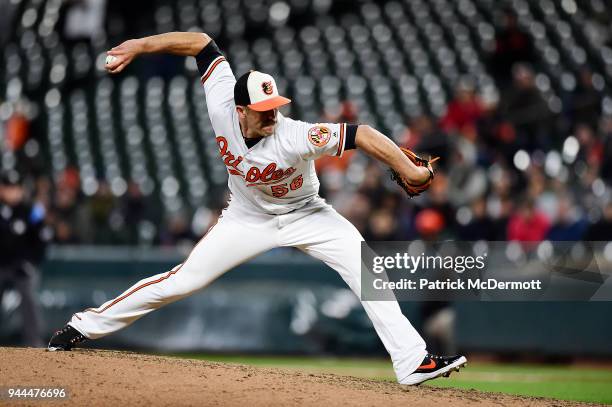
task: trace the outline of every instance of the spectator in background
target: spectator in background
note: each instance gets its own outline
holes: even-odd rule
[[[399,144],[404,147],[414,150],[422,154],[428,154],[433,157],[437,156],[442,157],[448,157],[450,153],[449,140],[448,135],[438,129],[431,117],[424,115],[420,115],[411,120],[410,126],[406,130],[402,136]],[[443,168],[447,165],[446,160],[442,160],[437,163],[438,168]]]
[[[507,236],[507,226],[514,209],[514,198],[515,200],[514,186],[516,182],[516,178],[515,174],[507,169],[500,166],[496,166],[491,169],[489,178],[491,183],[490,186],[490,192],[487,196],[487,203],[486,205],[487,213],[493,224],[493,232],[494,240],[506,240]]]
[[[577,241],[582,240],[582,238],[588,225],[588,222],[581,215],[570,197],[566,194],[559,196],[557,206],[556,217],[555,221],[549,231],[546,238],[553,241]]]
[[[422,210],[416,215],[415,222],[416,229],[422,239],[429,240],[435,240],[439,239],[447,224],[447,223],[443,215],[439,210],[428,208]]]
[[[485,197],[480,197],[475,199],[471,202],[469,211],[466,219],[458,219],[460,225],[458,228],[458,236],[460,240],[471,241],[483,240],[492,241],[496,240],[495,229],[496,229],[493,220],[488,216],[487,209],[487,203]],[[458,212],[458,218],[459,216],[460,212]]]
[[[474,143],[465,139],[459,139],[454,143],[455,147],[450,159],[448,179],[449,183],[449,189],[448,194],[450,203],[456,207],[468,204],[476,198],[484,194],[487,188],[487,178],[484,170],[476,165],[477,155],[477,148]]]
[[[600,92],[596,90],[593,84],[593,72],[587,67],[583,67],[580,71],[579,80],[578,84],[571,98],[570,107],[572,114],[572,123],[584,123],[594,128],[597,126],[601,112],[601,96]]]
[[[491,170],[490,179],[492,192],[491,190],[491,197],[498,197],[498,199],[509,198],[513,195],[513,190],[517,180],[516,174],[505,168],[501,166],[496,166]]]
[[[423,207],[434,211],[442,216],[443,222],[441,222],[445,228],[444,232],[452,233],[454,229],[455,215],[455,209],[449,201],[449,182],[448,177],[444,172],[440,171],[436,175],[436,179],[432,184],[426,195],[424,196],[425,200]],[[419,229],[418,222],[418,216],[417,214],[416,224],[417,230]]]
[[[58,197],[63,193],[68,195],[65,212],[69,215],[66,226],[72,229],[76,239],[82,243],[107,245],[133,243],[129,240],[130,232],[126,224],[124,209],[119,201],[113,194],[107,181],[100,180],[96,193],[79,204],[77,192],[68,187],[66,191],[58,190]]]
[[[518,241],[529,241],[538,242],[545,239],[550,228],[550,223],[544,214],[537,210],[535,206],[535,202],[530,198],[526,198],[519,206],[516,212],[510,216],[507,228],[507,240]]]
[[[38,264],[43,260],[46,243],[50,236],[44,224],[45,211],[42,205],[27,202],[25,189],[19,176],[15,171],[0,175],[0,305],[2,301],[3,293],[9,288],[15,289],[19,294],[21,298],[20,304],[22,329],[22,341],[26,346],[40,347],[44,345],[41,339],[41,319],[36,296],[36,291],[39,280]]]
[[[367,227],[369,217],[372,210],[372,204],[367,194],[360,192],[356,193],[345,202],[345,206],[339,210],[359,231],[360,233],[364,234]]]
[[[518,21],[517,16],[512,9],[505,9],[501,17],[501,28],[496,32],[495,41],[495,47],[490,59],[490,69],[497,82],[503,87],[509,86],[511,81],[511,70],[512,66],[519,62],[526,63],[534,63],[536,59],[532,40],[530,36],[518,26]]]
[[[91,227],[84,216],[85,207],[79,205],[78,198],[78,189],[69,183],[63,180],[58,183],[52,202],[50,214],[50,222],[55,226],[55,242],[62,244],[71,244],[82,243],[89,240],[87,237],[95,232]]]
[[[547,103],[540,92],[535,85],[535,76],[533,71],[529,66],[522,64],[518,64],[513,69],[514,86],[506,92],[501,108],[503,116],[516,129],[517,147],[527,149],[531,151],[537,148],[542,148],[546,149],[550,142],[550,138],[548,132],[551,126],[550,119],[553,117]]]
[[[595,134],[592,127],[586,124],[581,123],[576,126],[575,135],[580,145],[580,148],[577,159],[585,162],[596,170],[598,170],[603,160],[604,146]]]
[[[576,156],[575,162],[577,164],[575,168],[579,169],[577,173],[579,184],[585,192],[591,191],[593,184],[600,176],[604,152],[604,144],[596,136],[591,128],[588,125],[580,124],[575,128],[575,136],[578,141],[580,147]]]
[[[603,214],[602,218],[595,223],[590,225],[586,231],[584,238],[585,241],[612,241],[612,201],[610,201],[603,207]]]
[[[15,110],[6,122],[6,129],[5,138],[7,147],[13,151],[17,151],[21,149],[27,141],[29,137],[30,124],[25,114],[22,111],[18,103]]]
[[[53,185],[51,179],[45,175],[41,175],[36,178],[35,183],[35,196],[34,201],[40,203],[47,211],[52,205],[52,199],[53,195],[52,192]]]
[[[364,239],[374,241],[390,241],[395,240],[398,225],[396,215],[389,209],[385,208],[383,209],[375,209],[370,215],[368,221],[368,225],[364,234]]]
[[[499,102],[497,101],[488,105],[481,120],[480,118],[478,129],[478,139],[480,160],[491,164],[492,162],[501,160],[506,163],[512,162],[512,158],[516,150],[516,132],[512,124],[503,116]]]
[[[127,235],[127,240],[132,244],[139,242],[139,227],[141,223],[147,216],[146,209],[146,201],[138,184],[131,179],[128,183],[127,191],[121,202],[121,212],[125,220],[125,227]]]
[[[550,185],[541,167],[537,165],[531,165],[525,172],[521,178],[527,182],[526,189],[526,195],[534,201],[536,208],[544,214],[550,219],[554,218],[557,206],[558,196],[555,192],[549,189]]]
[[[483,116],[485,111],[484,106],[476,94],[473,83],[464,77],[459,83],[455,91],[455,98],[447,105],[447,110],[440,122],[441,127],[444,131],[449,132],[459,133],[467,135],[474,134],[478,122]]]
[[[492,222],[493,226],[492,235],[493,233],[493,240],[503,241],[507,239],[507,235],[508,223],[513,212],[514,208],[514,204],[511,198],[507,197],[500,197],[498,196],[487,200],[487,211]]]
[[[601,121],[600,129],[602,145],[602,152],[603,160],[602,158],[601,176],[608,185],[612,184],[612,117],[606,115]]]
[[[379,206],[379,199],[387,193],[382,183],[383,177],[387,176],[381,166],[372,161],[366,166],[364,177],[360,186],[359,187],[359,192],[364,193],[375,206]]]
[[[160,234],[160,239],[159,243],[166,246],[171,245],[176,245],[191,249],[194,242],[198,240],[197,236],[195,236],[191,228],[191,224],[186,213],[180,212],[176,212],[167,215],[165,222],[166,227],[164,229]]]

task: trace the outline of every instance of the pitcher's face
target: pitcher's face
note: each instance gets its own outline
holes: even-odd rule
[[[237,106],[237,110],[239,114],[246,122],[248,136],[255,137],[266,137],[271,135],[274,133],[277,122],[277,117],[278,109],[274,109],[266,111],[259,112],[243,106]]]

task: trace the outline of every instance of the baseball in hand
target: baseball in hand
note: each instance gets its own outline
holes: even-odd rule
[[[105,62],[106,65],[108,65],[112,63],[117,59],[116,57],[111,55],[107,55]]]

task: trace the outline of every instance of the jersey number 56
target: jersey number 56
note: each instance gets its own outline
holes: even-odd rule
[[[289,190],[294,191],[302,187],[303,181],[302,175],[299,175],[292,180],[287,188],[287,183],[271,186],[272,194],[274,197],[278,198],[282,197],[287,194]]]

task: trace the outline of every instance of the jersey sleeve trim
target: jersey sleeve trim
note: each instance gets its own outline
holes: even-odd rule
[[[212,74],[215,68],[222,62],[226,61],[225,57],[221,56],[219,56],[213,61],[209,67],[202,76],[201,78],[201,82],[203,85],[206,81]]]
[[[337,151],[336,156],[341,157],[344,151],[345,145],[345,135],[346,123],[341,123],[340,126],[340,137]]]
[[[347,124],[346,127],[346,139],[345,144],[344,151],[355,149],[357,148],[356,145],[356,136],[357,130],[359,125],[353,124]]]
[[[201,75],[203,76],[212,64],[218,57],[223,56],[223,54],[213,39],[195,56],[198,69]]]

